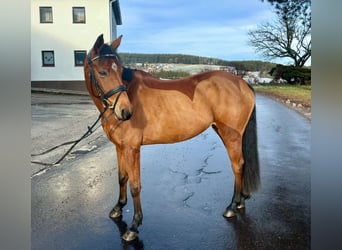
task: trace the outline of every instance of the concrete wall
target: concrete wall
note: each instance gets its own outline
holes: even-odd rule
[[[116,35],[116,25],[113,25],[113,32],[110,31],[111,25],[110,4],[108,0],[33,0],[31,2],[31,81],[75,81],[84,80],[83,71],[83,66],[75,66],[74,61],[74,50],[84,50],[89,51],[93,45],[98,35],[103,33],[105,42],[109,42],[111,33]],[[79,23],[74,24],[72,18],[72,7],[85,7],[86,19],[86,24]],[[53,50],[55,55],[55,67],[42,67],[42,50]],[[49,7],[52,6],[53,16],[53,23],[40,23],[40,18],[39,7]]]

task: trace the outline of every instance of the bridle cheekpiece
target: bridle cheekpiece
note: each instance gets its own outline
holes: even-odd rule
[[[105,107],[105,110],[109,108],[114,110],[115,116],[118,116],[115,112],[115,108],[120,96],[121,95],[123,91],[127,91],[127,90],[126,86],[122,84],[115,88],[108,91],[108,92],[104,93],[104,92],[101,88],[95,76],[94,71],[92,66],[92,62],[99,59],[103,57],[115,57],[117,60],[118,58],[116,54],[107,54],[96,56],[93,58],[91,58],[91,53],[88,53],[88,63],[90,71],[90,76],[91,84],[94,83],[98,96],[96,97],[100,98]],[[114,103],[112,105],[108,106],[108,102],[109,104],[108,98],[118,93],[119,93],[116,98]],[[92,85],[91,88],[94,96],[96,96],[93,91]]]

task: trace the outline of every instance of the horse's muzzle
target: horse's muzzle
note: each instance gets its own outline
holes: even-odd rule
[[[120,107],[117,107],[117,103],[118,97],[113,104],[109,104],[111,103],[107,100],[106,99],[104,103],[107,108],[112,110],[114,114],[116,119],[120,121],[125,121],[130,119],[132,115],[132,114],[130,110],[132,110],[128,107],[122,107],[120,110]],[[123,105],[126,106],[128,105]]]

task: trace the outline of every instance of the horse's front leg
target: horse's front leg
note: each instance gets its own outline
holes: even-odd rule
[[[117,203],[114,208],[110,211],[109,216],[114,219],[117,220],[122,218],[122,209],[127,203],[127,187],[128,175],[126,170],[125,169],[125,164],[122,157],[123,153],[120,147],[117,146],[116,149],[117,153],[118,165],[118,177],[120,189],[119,198]]]
[[[140,179],[140,148],[134,148],[127,146],[123,149],[123,154],[122,156],[128,176],[130,185],[130,189],[133,200],[134,208],[134,214],[132,223],[130,227],[122,237],[126,241],[132,241],[138,237],[138,228],[142,223],[143,216],[142,211],[140,199],[141,184]]]

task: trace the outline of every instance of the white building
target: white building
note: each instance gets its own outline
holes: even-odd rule
[[[32,86],[55,84],[68,84],[73,85],[84,81],[83,68],[83,64],[85,56],[93,45],[96,39],[100,34],[104,34],[104,38],[107,43],[117,38],[116,26],[122,24],[119,1],[120,0],[33,0],[31,2],[31,80]]]

